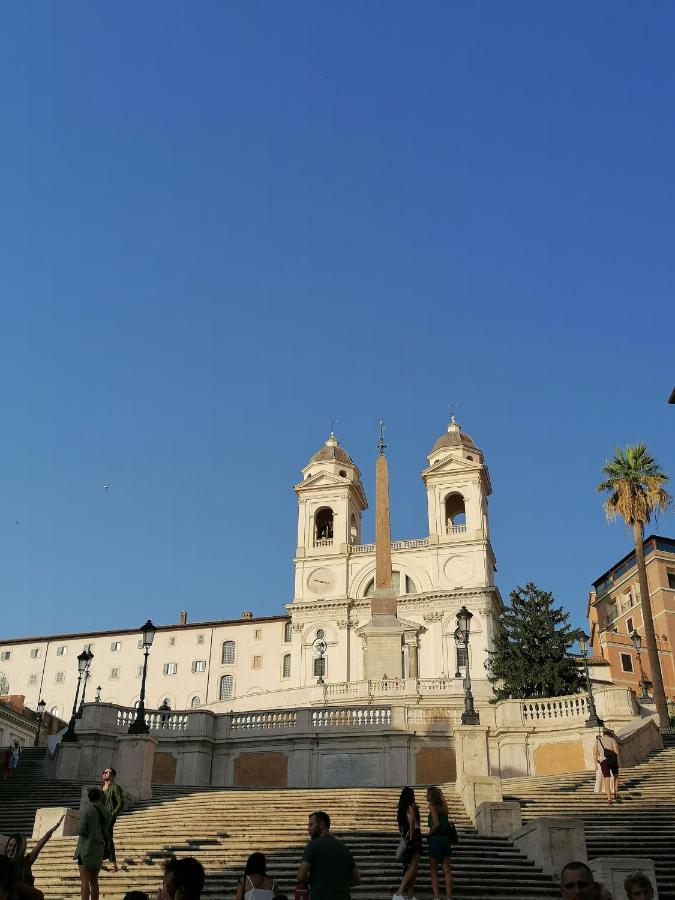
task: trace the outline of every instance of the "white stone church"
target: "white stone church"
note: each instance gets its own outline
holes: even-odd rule
[[[240,619],[191,623],[184,612],[178,625],[159,625],[150,653],[145,706],[152,710],[166,700],[174,711],[207,707],[215,712],[286,709],[322,704],[372,702],[374,698],[399,697],[409,702],[438,697],[446,704],[461,706],[467,652],[454,642],[457,611],[464,605],[472,612],[469,663],[477,704],[491,695],[484,665],[502,600],[494,583],[495,559],[489,537],[488,499],[492,486],[481,450],[454,420],[431,448],[422,477],[427,493],[428,535],[391,543],[391,573],[400,633],[386,668],[374,678],[365,668],[366,625],[370,619],[375,583],[376,545],[361,543],[362,516],[368,505],[359,470],[333,432],[302,470],[302,480],[294,487],[299,502],[294,596],[283,615],[257,618],[245,611]],[[143,657],[138,629],[24,638],[0,643],[0,678],[7,694],[22,695],[34,710],[42,698],[53,715],[69,718],[77,677],[77,655],[86,647],[93,655],[85,700],[134,707],[139,697]]]

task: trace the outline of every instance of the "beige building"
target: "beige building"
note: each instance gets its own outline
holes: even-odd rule
[[[166,699],[174,710],[207,707],[217,712],[291,708],[347,697],[353,700],[387,692],[395,682],[399,693],[423,696],[440,691],[460,697],[467,652],[455,648],[456,613],[464,605],[473,613],[469,664],[477,703],[491,695],[484,667],[501,601],[494,583],[495,560],[489,537],[488,500],[492,488],[482,452],[453,420],[428,455],[428,466],[421,472],[426,494],[428,535],[391,543],[391,568],[401,633],[399,654],[379,684],[364,678],[364,647],[375,583],[375,544],[361,544],[362,517],[368,505],[358,468],[333,433],[308,462],[296,487],[298,514],[294,596],[279,616],[256,618],[245,612],[240,619],[192,623],[183,612],[177,625],[159,625],[149,657],[145,707],[156,708]],[[138,628],[25,638],[0,643],[0,680],[4,679],[6,692],[25,695],[27,706],[34,708],[43,697],[51,714],[69,719],[77,678],[77,656],[85,647],[94,654],[85,698],[133,707],[139,699],[143,656]]]
[[[613,684],[632,688],[636,693],[640,693],[640,667],[630,635],[636,629],[642,640],[641,660],[649,695],[652,693],[650,665],[646,648],[638,575],[634,550],[596,580],[589,598],[588,611],[593,653],[609,663]],[[666,698],[670,701],[675,700],[675,657],[673,651],[675,636],[675,540],[657,535],[651,535],[644,540],[644,549],[650,600]]]

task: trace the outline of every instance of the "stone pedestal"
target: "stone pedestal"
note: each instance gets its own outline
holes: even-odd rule
[[[372,621],[358,631],[365,642],[364,660],[365,678],[371,681],[379,681],[385,678],[394,679],[402,677],[402,636],[405,628],[396,616],[374,615]]]
[[[516,800],[506,802],[483,802],[478,805],[475,815],[475,824],[479,834],[510,837],[515,832],[522,827],[522,818],[520,805]]]
[[[559,879],[562,868],[571,860],[587,862],[587,855],[583,822],[579,819],[551,817],[538,817],[511,835],[515,845],[548,874]]]
[[[476,823],[477,809],[486,803],[501,804],[503,798],[500,778],[491,776],[466,777],[456,783],[456,789],[460,796],[466,811],[470,818]]]
[[[458,725],[453,728],[455,743],[457,774],[457,783],[461,782],[465,777],[482,777],[490,775],[488,747],[488,734],[489,728],[486,726]]]
[[[141,800],[150,799],[152,795],[151,783],[155,751],[157,743],[156,739],[148,735],[126,735],[119,736],[115,767],[117,771],[117,779],[124,788],[130,794]]]
[[[77,780],[78,776],[78,770],[82,746],[80,742],[72,742],[64,743],[62,742],[59,746],[57,751],[54,777],[58,780]]]
[[[606,885],[613,898],[625,897],[624,882],[627,876],[635,873],[640,872],[648,877],[654,889],[654,896],[655,900],[659,897],[654,865],[653,860],[646,858],[616,857],[601,857],[591,860],[589,864],[595,880]]]
[[[58,837],[76,835],[79,824],[80,816],[77,810],[61,807],[37,808],[32,835],[33,840],[38,840],[57,823],[63,815],[64,819],[54,833],[53,836]]]

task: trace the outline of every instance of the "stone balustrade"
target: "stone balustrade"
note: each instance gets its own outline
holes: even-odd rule
[[[451,535],[464,534],[467,530],[467,525],[448,525],[446,528],[446,534]]]
[[[424,548],[429,546],[429,538],[413,539],[395,541],[391,542],[391,549],[395,551]],[[375,553],[375,543],[371,544],[358,544],[349,546],[349,552],[353,554],[366,553]]]
[[[246,714],[229,714],[230,732],[261,731],[276,729],[295,729],[297,721],[297,711],[275,710],[262,712]]]
[[[366,707],[336,708],[328,708],[312,710],[311,717],[312,729],[337,728],[386,728],[391,725],[392,717],[392,712],[390,708],[365,706]]]

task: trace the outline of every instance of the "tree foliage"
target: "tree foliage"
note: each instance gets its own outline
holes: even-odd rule
[[[550,592],[542,591],[531,582],[510,592],[510,605],[504,609],[499,618],[493,651],[489,655],[488,668],[495,695],[493,702],[505,699],[563,696],[581,691],[584,681],[579,665],[569,651],[578,638],[580,630],[571,628],[568,623],[569,616],[562,608],[554,606],[554,598]]]
[[[650,522],[651,515],[668,509],[671,498],[664,486],[668,483],[668,476],[662,471],[654,458],[648,453],[645,443],[632,446],[627,446],[625,450],[616,448],[614,457],[606,463],[603,469],[606,479],[597,486],[597,492],[609,492],[604,505],[608,520],[620,515],[628,526],[638,523],[643,526]]]

